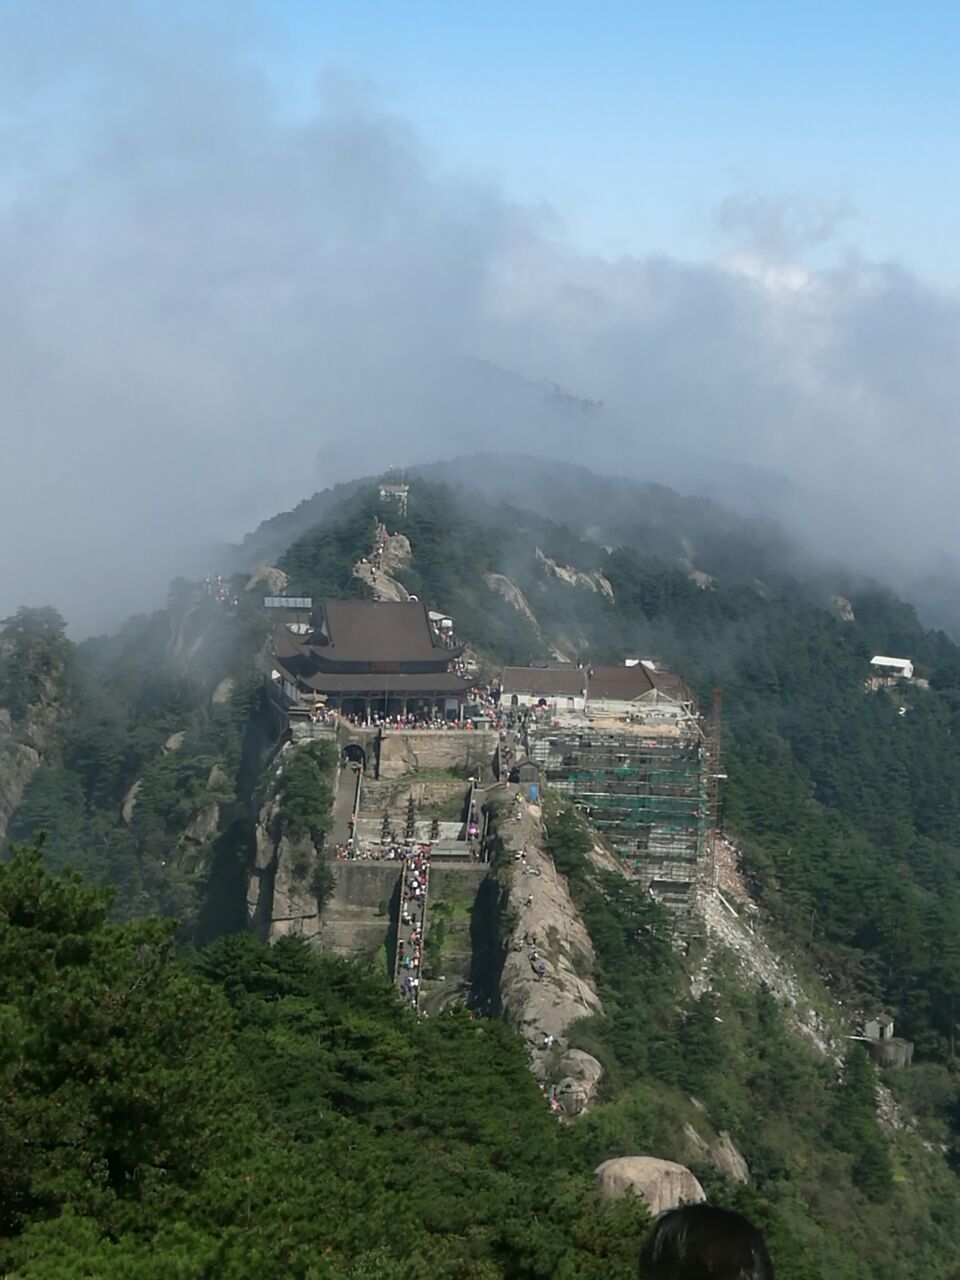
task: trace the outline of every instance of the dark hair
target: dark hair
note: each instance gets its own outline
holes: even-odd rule
[[[667,1211],[657,1218],[641,1251],[641,1274],[647,1280],[774,1280],[774,1270],[762,1234],[745,1218],[737,1213],[706,1204],[695,1204]]]

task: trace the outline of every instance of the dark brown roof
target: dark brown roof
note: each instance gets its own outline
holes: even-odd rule
[[[273,632],[273,650],[276,656],[283,658],[305,654],[305,645],[303,640],[285,626],[279,626]]]
[[[272,646],[275,657],[281,660],[285,669],[293,679],[304,676],[315,670],[317,664],[315,659],[311,654],[305,639],[293,633],[285,626],[280,626],[273,631]]]
[[[654,687],[665,696],[679,702],[693,701],[693,693],[687,684],[677,675],[671,672],[661,671],[652,671],[648,669],[648,675]]]
[[[655,687],[649,670],[641,662],[631,666],[623,665],[599,665],[590,667],[588,685],[588,697],[592,698],[631,701],[649,692]]]
[[[417,661],[435,661],[457,657],[462,650],[441,645],[436,639],[424,603],[327,599],[322,605],[328,642],[320,651],[336,662]]]
[[[525,693],[538,696],[572,696],[584,694],[586,683],[586,672],[572,664],[566,667],[542,668],[506,667],[502,673],[501,684],[502,691]]]
[[[439,672],[418,674],[396,673],[369,673],[343,674],[318,671],[308,675],[299,673],[299,685],[320,693],[400,697],[414,694],[464,695],[470,687],[470,682],[451,672]],[[294,683],[298,682],[298,675],[290,660],[275,658],[274,665]]]

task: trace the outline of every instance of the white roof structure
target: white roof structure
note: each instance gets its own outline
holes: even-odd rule
[[[884,668],[896,671],[908,678],[912,678],[914,669],[912,661],[908,659],[877,655],[871,659],[871,666]]]

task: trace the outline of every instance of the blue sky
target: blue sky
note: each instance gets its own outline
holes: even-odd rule
[[[371,83],[382,104],[413,122],[447,165],[499,183],[507,196],[551,206],[573,244],[608,256],[663,251],[693,258],[720,252],[728,244],[717,228],[716,208],[725,198],[797,200],[845,212],[835,240],[875,259],[904,261],[932,281],[954,284],[960,279],[960,255],[955,236],[960,107],[956,70],[960,47],[960,7],[954,4],[620,3],[462,3],[276,0],[260,4],[260,57],[293,111],[309,106],[318,74],[330,67]]]

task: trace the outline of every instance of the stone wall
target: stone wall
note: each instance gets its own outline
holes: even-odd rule
[[[899,1037],[895,1037],[885,1040],[871,1040],[867,1042],[867,1047],[877,1064],[883,1067],[905,1067],[910,1065],[912,1061],[914,1048],[913,1042]]]
[[[337,737],[335,728],[322,721],[314,722],[307,716],[289,717],[290,738],[296,744],[316,740],[326,740],[335,745]]]
[[[420,1006],[432,1013],[448,1004],[466,1000],[470,997],[474,977],[476,932],[475,909],[478,896],[489,874],[489,866],[475,863],[464,867],[448,866],[433,862],[430,871],[426,937],[428,945],[431,933],[442,919],[444,938],[435,969],[425,964]]]
[[[380,817],[384,811],[405,814],[409,799],[411,795],[417,808],[441,805],[445,807],[452,802],[459,801],[462,805],[466,805],[469,783],[454,779],[447,781],[424,781],[403,778],[380,780],[365,777],[361,793],[361,814]]]
[[[317,941],[320,950],[340,955],[363,955],[373,959],[382,946],[386,946],[392,930],[391,919],[395,918],[396,902],[402,864],[396,861],[373,862],[337,860],[329,863],[335,878],[335,887],[322,912]]]
[[[489,771],[498,740],[494,731],[451,730],[387,730],[383,732],[380,748],[379,775],[381,779],[396,778],[426,770],[443,770],[477,768]]]

